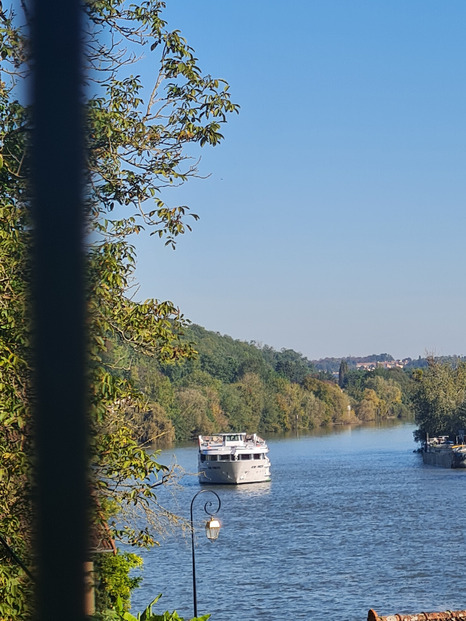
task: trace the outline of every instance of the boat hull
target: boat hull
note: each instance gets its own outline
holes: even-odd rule
[[[451,448],[445,448],[431,448],[422,451],[423,462],[428,465],[432,466],[448,468],[466,468],[466,453],[462,451],[456,451]]]
[[[209,462],[199,463],[199,482],[202,484],[229,484],[236,485],[271,481],[270,466],[270,461],[267,459],[245,461],[225,462]]]

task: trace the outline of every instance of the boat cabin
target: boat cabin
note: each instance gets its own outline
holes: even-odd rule
[[[208,447],[206,448],[233,447],[238,447],[260,445],[265,445],[265,442],[255,434],[249,434],[241,432],[242,433],[228,433],[205,436],[199,436],[199,446],[203,448]]]
[[[214,454],[210,454],[200,453],[200,462],[211,461],[238,461],[255,460],[259,460],[266,459],[265,453],[230,453],[220,454],[216,453]]]
[[[235,434],[226,434],[222,436],[223,438],[223,444],[226,446],[231,446],[238,445],[238,443],[243,443],[245,442],[246,434],[244,433],[237,433]]]

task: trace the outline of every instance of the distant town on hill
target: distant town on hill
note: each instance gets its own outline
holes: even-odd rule
[[[373,370],[378,367],[389,369],[398,368],[403,369],[427,367],[428,362],[427,357],[420,357],[413,359],[409,357],[401,359],[395,359],[389,354],[383,353],[381,354],[373,354],[368,356],[362,357],[351,356],[338,358],[332,357],[315,360],[310,361],[317,370],[333,374],[338,373],[342,359],[347,362],[348,368],[368,370]],[[451,362],[453,363],[466,360],[465,356],[453,355],[449,356],[435,357],[436,360],[443,362]]]
[[[248,342],[240,339],[234,339],[230,336],[209,330],[197,324],[191,324],[186,333],[188,340],[192,340],[199,349],[201,358],[205,353],[206,343],[210,343],[208,349],[214,351],[218,354],[223,353],[223,357],[229,359],[236,358],[239,350],[243,348],[250,348],[260,351],[268,362],[275,358],[275,363],[283,367],[283,361],[297,363],[303,368],[311,372],[315,371],[337,375],[339,371],[342,360],[346,361],[349,369],[372,370],[377,368],[398,369],[422,368],[428,365],[427,357],[396,359],[388,353],[373,354],[365,356],[354,356],[328,357],[317,359],[309,359],[301,353],[289,348],[282,348],[278,350],[268,345],[257,342],[253,340]],[[440,362],[449,362],[454,365],[460,361],[466,361],[466,356],[448,355],[449,356],[433,357]]]

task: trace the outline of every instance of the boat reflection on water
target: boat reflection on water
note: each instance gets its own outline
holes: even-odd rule
[[[212,489],[223,496],[229,494],[233,494],[239,498],[257,498],[262,496],[264,497],[270,494],[272,484],[270,480],[266,482],[261,482],[235,486],[231,485],[212,485]],[[202,484],[202,488],[209,488],[209,485]]]

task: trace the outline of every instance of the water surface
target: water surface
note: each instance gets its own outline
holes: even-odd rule
[[[317,621],[329,616],[345,621],[365,620],[369,609],[374,608],[379,615],[466,608],[463,579],[465,573],[464,536],[466,505],[464,494],[466,472],[423,466],[421,457],[414,453],[413,426],[407,424],[382,428],[351,428],[324,435],[269,440],[272,482],[238,487],[216,486],[212,488],[220,495],[222,530],[218,541],[212,544],[205,538],[201,522],[204,518],[203,506],[208,494],[202,494],[195,502],[198,614],[212,613],[212,621],[303,619]],[[155,610],[176,609],[185,619],[192,616],[192,583],[191,540],[177,535],[161,540],[161,546],[144,553],[143,586],[133,595],[133,611],[140,610],[159,592],[164,594]],[[160,498],[188,518],[191,499],[201,487],[194,476],[184,478],[176,499]],[[189,472],[196,471],[197,447],[191,446],[164,452],[161,462],[166,463],[174,459]]]

